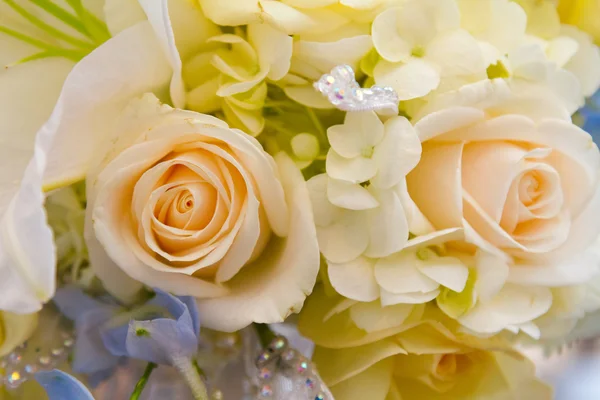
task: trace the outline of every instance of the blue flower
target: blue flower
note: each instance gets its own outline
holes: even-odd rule
[[[70,375],[59,370],[55,370],[49,371],[42,371],[35,374],[35,380],[43,386],[47,393],[49,400],[94,400],[94,398],[86,387],[79,381]]]
[[[579,110],[579,114],[583,121],[582,128],[586,131],[591,134],[594,139],[595,143],[600,143],[600,90],[596,94],[587,101],[586,106]]]
[[[191,358],[197,351],[200,326],[198,311],[194,299],[190,297],[177,297],[157,289],[156,296],[140,307],[130,310],[117,304],[110,299],[93,299],[77,287],[69,286],[58,290],[54,301],[63,314],[75,322],[76,333],[77,337],[74,350],[73,371],[90,375],[90,381],[93,386],[110,375],[123,357],[130,357],[160,364],[172,365],[174,359]]]
[[[130,357],[160,364],[172,365],[175,358],[192,357],[197,351],[200,326],[198,311],[194,299],[190,297],[177,297],[156,289],[156,296],[145,305],[148,306],[155,306],[159,309],[166,309],[172,318],[156,316],[152,319],[138,320],[132,320],[126,329],[120,327],[108,329],[102,333],[105,344],[111,353],[117,355],[125,355]]]

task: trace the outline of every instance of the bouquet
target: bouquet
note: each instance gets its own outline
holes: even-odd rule
[[[277,399],[320,400],[551,399],[553,388],[536,377],[534,365],[521,351],[534,345],[552,351],[574,341],[600,335],[600,153],[593,137],[600,134],[600,2],[591,0],[1,0],[0,5],[0,283],[0,399]]]

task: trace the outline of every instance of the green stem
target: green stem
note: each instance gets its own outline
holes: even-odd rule
[[[270,344],[276,336],[274,332],[271,330],[267,324],[254,324],[257,334],[261,343],[262,347],[266,349]]]
[[[135,387],[133,392],[130,397],[130,400],[138,400],[147,383],[152,372],[157,366],[157,364],[151,362],[147,364],[147,365],[143,375],[137,383]]]
[[[172,361],[173,366],[179,372],[190,388],[196,400],[209,400],[208,392],[198,370],[189,357],[173,356]]]
[[[306,112],[311,120],[317,131],[322,137],[326,137],[326,131],[318,117],[312,108],[306,107],[305,108]]]

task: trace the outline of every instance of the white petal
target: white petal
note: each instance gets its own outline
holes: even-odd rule
[[[360,303],[353,305],[350,309],[350,315],[356,326],[368,332],[374,332],[396,327],[400,326],[409,316],[413,310],[413,306],[409,304],[401,304],[383,307],[379,302],[372,302],[370,303]]]
[[[315,222],[317,226],[322,226],[324,227],[329,225],[340,218],[341,214],[341,210],[330,202],[327,197],[327,190],[328,178],[326,174],[321,174],[313,177],[307,181],[307,185],[315,218]]]
[[[377,207],[379,204],[373,195],[365,188],[359,185],[339,180],[329,179],[328,183],[327,194],[330,202],[339,207],[351,210],[365,210]]]
[[[104,15],[107,26],[112,36],[115,36],[124,30],[137,24],[147,19],[146,15],[138,0],[105,0],[104,5]]]
[[[353,158],[362,155],[364,151],[370,150],[380,143],[384,135],[384,125],[375,112],[369,111],[364,112],[357,112],[347,113],[345,119],[344,124],[331,126],[327,132],[328,139],[333,149],[340,155],[347,158]]]
[[[497,295],[504,285],[507,280],[509,273],[509,266],[505,260],[481,251],[476,254],[476,270],[477,272],[475,285],[474,287],[478,297],[482,302],[487,302]]]
[[[381,289],[380,299],[383,306],[386,306],[398,304],[423,304],[428,302],[434,299],[439,295],[440,291],[438,288],[430,292],[423,293],[421,292],[408,293],[398,294],[389,292],[385,289]]]
[[[563,68],[575,74],[580,81],[583,94],[586,97],[592,96],[600,86],[600,49],[594,44],[589,36],[585,33],[572,26],[563,25],[562,33],[577,40],[579,44],[579,49],[577,52]]]
[[[469,268],[463,264],[463,262],[456,258],[452,257],[439,257],[428,261],[418,267],[419,271],[431,279],[448,288],[456,292],[462,292],[465,287],[469,273]]]
[[[293,39],[284,33],[265,24],[253,24],[248,27],[248,39],[257,52],[261,68],[266,67],[269,71],[267,77],[272,80],[276,81],[282,79],[288,72],[290,68],[293,46]]]
[[[372,31],[373,42],[378,54],[386,60],[392,62],[409,61],[412,49],[414,44],[402,37],[398,31],[398,20],[399,8],[390,8],[377,16],[373,22]]]
[[[284,91],[287,96],[291,99],[305,106],[320,109],[330,109],[335,107],[319,92],[311,85],[303,85],[301,86],[288,86],[284,87]]]
[[[342,264],[328,263],[328,273],[331,284],[339,294],[351,299],[363,302],[375,301],[379,296],[379,287],[375,279],[374,272],[374,261],[364,257],[360,257],[352,261]]]
[[[5,166],[0,173],[0,272],[2,276],[0,303],[0,309],[23,313],[35,312],[53,296],[55,285],[55,269],[56,257],[52,233],[47,224],[42,189],[42,177],[53,138],[50,129],[41,129],[36,139],[35,133],[50,114],[60,91],[63,82],[73,64],[67,60],[54,58],[39,60],[3,69],[0,73],[0,138],[2,144],[0,151]]]
[[[404,180],[405,176],[416,166],[419,161],[421,154],[421,143],[414,129],[408,120],[403,117],[395,117],[385,122],[385,135],[382,142],[376,146],[373,154],[373,158],[377,164],[378,171],[376,176],[371,181],[372,184],[380,188],[388,189]]]
[[[459,322],[464,326],[476,332],[485,333],[496,333],[508,327],[527,323],[546,313],[549,309],[552,303],[552,293],[548,288],[538,287],[529,287],[510,284],[506,284],[494,299],[487,303],[480,303],[465,315],[459,318]]]
[[[366,250],[369,243],[369,232],[364,227],[366,221],[364,213],[353,211],[345,211],[338,216],[332,223],[325,227],[318,227],[317,232],[320,249],[324,257],[329,261],[333,263],[343,263],[351,261],[358,257]]]
[[[367,211],[368,224],[367,228],[370,235],[369,245],[365,252],[366,256],[374,258],[384,257],[402,250],[406,244],[409,237],[408,222],[399,198],[393,191],[385,191],[371,190],[380,203],[379,207]]]
[[[440,35],[428,45],[425,58],[435,64],[440,68],[441,74],[446,76],[461,75],[484,74],[486,67],[482,52],[478,43],[470,34],[463,30],[455,30],[455,31]]]
[[[327,153],[326,165],[327,175],[334,179],[356,184],[368,181],[376,175],[377,171],[377,167],[374,160],[362,156],[351,158],[345,158],[341,156],[332,149]]]
[[[439,284],[420,272],[417,266],[420,262],[414,253],[410,252],[404,252],[399,254],[378,260],[375,266],[375,277],[379,285],[384,289],[392,293],[398,294],[402,294],[418,292],[425,293],[435,290],[439,287]]]
[[[52,150],[48,155],[48,166],[44,176],[45,180],[50,187],[75,181],[83,178],[96,154],[112,139],[107,133],[111,131],[115,118],[133,97],[164,87],[171,77],[171,69],[165,59],[150,25],[146,22],[142,22],[111,39],[78,63],[69,75],[48,126],[56,135]]]
[[[426,61],[412,58],[407,64],[393,64],[386,61],[380,61],[376,66],[374,70],[374,75],[377,85],[392,87],[397,93],[401,101],[415,99],[426,95],[438,87],[440,83],[440,75],[436,68]]]
[[[256,261],[246,266],[228,284],[230,295],[198,301],[199,312],[203,317],[203,325],[211,329],[234,332],[252,323],[271,323],[282,322],[291,312],[298,312],[302,306],[307,295],[312,292],[320,266],[320,258],[308,193],[303,177],[290,158],[281,153],[276,158],[291,214],[289,235],[284,239],[275,239],[269,244],[269,248]]]
[[[373,47],[370,35],[360,35],[355,37],[344,38],[334,42],[312,42],[300,40],[294,43],[294,57],[310,65],[322,74],[328,72],[334,67],[341,64],[346,64],[356,68],[358,63]],[[318,76],[313,78],[318,80]]]
[[[170,87],[170,95],[175,107],[179,108],[183,108],[185,104],[185,87],[182,76],[182,63],[180,55],[176,45],[174,33],[169,14],[169,0],[140,0],[140,4],[145,12],[163,49],[165,56],[168,60],[172,68],[173,72]]]

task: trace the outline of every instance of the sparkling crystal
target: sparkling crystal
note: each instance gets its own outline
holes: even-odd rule
[[[307,361],[302,361],[298,363],[297,368],[296,368],[298,373],[302,374],[306,372],[308,370],[309,366]]]
[[[17,351],[14,351],[8,355],[8,362],[13,365],[16,365],[20,363],[22,359],[22,357],[21,353]]]
[[[325,395],[322,393],[320,393],[316,395],[314,400],[323,400],[325,399]]]
[[[271,397],[273,394],[273,390],[271,386],[269,385],[263,385],[260,390],[260,395],[264,398]]]
[[[268,352],[264,351],[266,352],[262,352],[258,357],[256,362],[259,367],[264,365],[268,363],[272,359],[272,355]]]
[[[283,349],[287,347],[287,339],[283,337],[279,336],[273,340],[269,346],[269,350],[272,352],[277,353],[281,352]]]
[[[64,353],[64,348],[60,347],[58,347],[51,350],[51,354],[55,357],[61,357]]]
[[[283,360],[288,362],[293,361],[296,357],[296,351],[293,349],[289,349],[284,352],[283,351],[282,358]]]
[[[314,389],[315,385],[315,382],[311,378],[307,378],[305,382],[307,388],[312,389],[310,390]]]
[[[6,385],[11,388],[15,388],[19,386],[24,380],[21,371],[16,370],[9,373],[6,378]]]
[[[50,365],[52,361],[50,356],[44,355],[42,357],[41,355],[38,359],[39,364],[44,367],[50,366]]]
[[[259,374],[259,378],[262,380],[268,380],[272,378],[273,374],[273,372],[268,368],[264,367],[260,369]]]
[[[36,365],[34,364],[27,364],[24,368],[25,373],[32,375],[36,373],[38,369]]]
[[[324,95],[328,97],[329,101],[338,108],[344,111],[374,111],[386,109],[391,111],[396,115],[399,101],[399,97],[393,88],[374,86],[370,88],[361,88],[355,79],[354,72],[350,66],[346,65],[341,65],[333,68],[330,73],[322,76],[313,86]]]

